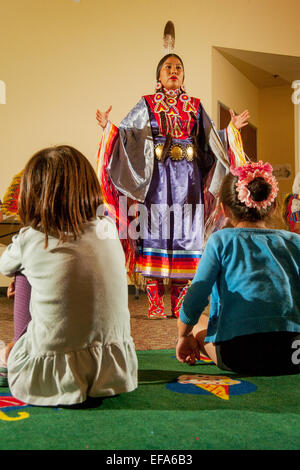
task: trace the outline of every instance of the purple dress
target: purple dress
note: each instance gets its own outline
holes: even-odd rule
[[[204,248],[204,227],[206,218],[211,209],[210,203],[215,200],[221,181],[229,167],[228,151],[226,130],[217,131],[198,99],[179,92],[178,96],[171,96],[157,91],[157,94],[144,96],[123,120],[118,128],[111,123],[107,125],[99,148],[97,169],[105,202],[117,213],[117,223],[124,228],[124,210],[120,211],[120,200],[126,198],[137,203],[130,207],[130,216],[135,215],[135,231],[121,237],[128,264],[133,260],[136,272],[146,277],[181,279],[193,279]],[[161,154],[166,141],[169,145],[167,154],[163,162]],[[139,249],[136,256],[131,243],[132,239]]]
[[[162,278],[180,278],[189,279],[193,278],[203,250],[204,203],[203,196],[202,173],[199,159],[200,155],[196,156],[195,144],[192,135],[201,117],[201,106],[200,101],[194,98],[189,98],[193,117],[184,108],[184,104],[178,100],[176,104],[176,113],[168,119],[167,124],[172,134],[176,133],[176,137],[172,136],[171,150],[164,162],[157,158],[166,140],[162,127],[159,109],[155,100],[156,95],[145,96],[149,113],[155,151],[155,157],[151,183],[144,204],[147,210],[147,216],[142,228],[139,243],[139,254],[137,264],[137,271],[146,276]],[[203,139],[203,132],[197,132],[198,145]],[[207,166],[214,162],[213,158],[207,155]],[[185,149],[189,149],[189,156]]]

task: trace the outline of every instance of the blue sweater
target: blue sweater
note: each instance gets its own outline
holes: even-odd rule
[[[206,341],[216,342],[225,341],[237,336],[262,332],[283,331],[300,332],[300,236],[284,230],[257,229],[247,228],[226,228],[213,234],[209,239],[192,283],[187,292],[180,311],[180,318],[184,324],[195,325],[208,302],[211,294],[209,320]]]

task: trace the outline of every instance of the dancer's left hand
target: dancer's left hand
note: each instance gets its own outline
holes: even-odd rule
[[[231,116],[231,121],[238,130],[247,125],[248,125],[248,121],[250,117],[248,110],[243,111],[241,114],[237,115],[236,116],[234,112],[231,108],[229,111]]]

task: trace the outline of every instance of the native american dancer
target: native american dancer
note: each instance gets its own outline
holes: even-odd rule
[[[157,81],[155,94],[143,96],[117,128],[109,119],[110,108],[105,112],[97,110],[96,118],[103,131],[98,154],[97,170],[108,212],[113,213],[119,225],[119,231],[127,258],[129,272],[135,271],[145,278],[149,302],[148,318],[166,318],[163,298],[166,280],[170,281],[172,315],[178,317],[177,300],[187,282],[193,278],[203,250],[204,226],[212,212],[220,184],[229,167],[244,164],[245,160],[239,129],[247,124],[248,110],[237,116],[231,110],[231,121],[227,129],[216,131],[214,124],[206,113],[199,99],[189,96],[184,89],[184,67],[181,58],[174,54],[166,54],[158,64],[156,75]],[[133,225],[134,216],[137,225]]]

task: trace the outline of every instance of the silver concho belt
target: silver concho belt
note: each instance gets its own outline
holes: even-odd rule
[[[196,150],[194,146],[190,145],[184,146],[180,144],[173,144],[170,149],[168,153],[168,158],[169,156],[172,160],[179,161],[185,159],[188,161],[193,161],[196,157]],[[157,160],[161,160],[164,145],[162,144],[156,144],[155,147],[155,155],[157,159]]]

